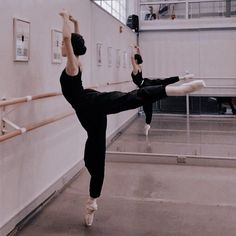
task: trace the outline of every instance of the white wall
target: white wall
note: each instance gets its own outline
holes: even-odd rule
[[[134,14],[139,15],[138,13],[139,9],[139,1],[135,0],[127,0],[127,17],[130,15]]]
[[[122,34],[119,33],[119,22],[88,0],[54,0],[50,1],[38,0],[31,1],[27,0],[18,1],[14,0],[0,0],[1,8],[0,20],[1,24],[0,31],[1,38],[0,51],[0,72],[0,97],[12,98],[49,92],[60,91],[59,78],[65,61],[61,64],[51,64],[51,29],[61,29],[62,21],[57,13],[64,7],[76,15],[80,21],[81,31],[85,38],[88,50],[82,61],[84,66],[83,79],[85,87],[96,85],[103,91],[114,90],[130,90],[135,87],[132,83],[107,87],[101,86],[108,82],[118,82],[130,79],[131,67],[123,68],[122,63],[120,69],[114,66],[115,55],[113,55],[113,66],[109,69],[105,62],[105,51],[107,46],[124,51],[128,50],[129,44],[135,42],[135,34],[123,25],[124,30]],[[17,137],[0,143],[0,235],[4,235],[12,229],[16,223],[32,210],[39,202],[34,203],[30,208],[28,206],[36,199],[44,193],[63,176],[83,160],[84,146],[86,135],[75,115],[65,119],[35,130]],[[18,125],[23,126],[72,110],[62,96],[28,103],[16,106],[8,107],[7,111],[12,110],[7,117]],[[13,17],[28,20],[31,24],[31,53],[29,62],[13,62]],[[109,116],[108,136],[112,134],[117,130],[129,119],[136,114],[136,110]],[[96,63],[96,42],[102,42],[104,51],[104,64],[99,68]],[[46,193],[42,200],[54,191],[52,190]],[[2,109],[0,109],[0,116],[4,115]],[[66,179],[61,179],[62,184]],[[23,210],[28,207],[27,211]]]
[[[140,46],[144,61],[143,68],[143,74],[147,77],[161,78],[176,75],[181,75],[188,71],[195,74],[196,78],[204,79],[208,86],[236,86],[236,34],[235,29],[227,29],[185,30],[168,30],[148,32],[142,32],[140,35]],[[209,88],[201,91],[200,94],[217,94],[232,95],[236,94],[236,89],[226,89],[228,90],[216,89],[213,90]]]
[[[91,34],[93,41],[91,48],[95,53],[97,42],[102,44],[102,66],[98,66],[97,64],[96,52],[93,56],[91,59],[92,63],[92,72],[91,70],[92,85],[99,86],[101,91],[110,91],[114,90],[123,91],[129,91],[135,88],[134,84],[131,81],[131,71],[132,69],[130,61],[130,54],[129,45],[136,42],[136,37],[134,33],[127,27],[121,23],[117,22],[117,20],[109,15],[109,14],[99,7],[94,4],[92,6],[92,18],[93,26]],[[109,136],[116,131],[120,124],[124,123],[132,116],[138,111],[132,111],[123,112],[118,115],[112,115],[108,116],[108,124],[107,135]],[[107,52],[107,48],[112,46],[112,67],[108,67]],[[120,48],[120,55],[121,61],[120,66],[121,67],[117,68],[116,63],[116,50]],[[130,83],[127,83],[114,86],[104,86],[107,82],[112,83],[121,82],[130,80]],[[125,68],[124,66],[123,61],[123,55],[126,51],[128,58],[128,62]],[[123,32],[120,34],[120,26],[123,28]]]

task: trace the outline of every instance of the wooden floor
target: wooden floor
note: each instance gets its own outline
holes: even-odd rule
[[[85,169],[47,206],[24,226],[17,236],[127,236],[229,236],[235,236],[236,228],[236,168],[182,165],[167,165],[151,163],[144,156],[141,164],[132,161],[124,162],[119,159],[119,150],[130,152],[153,153],[187,153],[199,155],[206,154],[212,156],[231,158],[235,157],[236,150],[236,119],[226,119],[222,120],[216,119],[195,118],[188,121],[182,117],[155,117],[152,123],[152,126],[148,140],[143,133],[144,118],[141,116],[130,125],[116,140],[108,149],[112,151],[117,151],[117,160],[106,163],[105,181],[102,195],[98,200],[98,207],[93,226],[88,228],[83,225],[84,207],[88,192],[89,175]]]

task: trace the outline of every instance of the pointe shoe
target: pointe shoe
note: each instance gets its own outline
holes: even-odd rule
[[[197,90],[202,88],[205,87],[206,87],[206,85],[204,81],[202,80],[196,80],[192,82],[193,85]]]
[[[204,87],[206,87],[206,85],[204,81],[202,80],[197,80],[187,83],[182,84],[182,86],[184,86],[186,91],[185,92],[189,93],[202,89]]]
[[[86,204],[86,211],[84,219],[85,221],[85,225],[88,226],[92,226],[94,218],[95,211],[97,211],[98,207],[96,201],[96,199],[89,199]]]
[[[148,124],[145,124],[144,129],[144,133],[147,137],[148,135],[149,129],[152,127]]]

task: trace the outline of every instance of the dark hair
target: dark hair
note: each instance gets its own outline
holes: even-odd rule
[[[74,54],[75,54],[75,56],[83,55],[85,54],[87,49],[85,45],[85,42],[83,38],[80,34],[74,33],[72,33],[71,36],[71,42]]]
[[[141,55],[137,54],[135,54],[135,57],[134,57],[137,62],[137,64],[142,64],[143,62]]]

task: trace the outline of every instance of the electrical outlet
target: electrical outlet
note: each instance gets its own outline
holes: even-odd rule
[[[186,157],[182,156],[178,156],[177,159],[177,163],[180,164],[185,164],[186,162]]]

